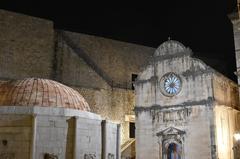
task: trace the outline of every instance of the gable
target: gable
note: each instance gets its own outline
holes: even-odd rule
[[[167,128],[157,133],[157,136],[161,136],[174,135],[178,135],[185,134],[185,132],[181,130],[174,127],[170,127],[168,128]]]
[[[213,94],[211,81],[212,77],[213,69],[207,65],[199,59],[191,57],[192,52],[189,48],[183,47],[183,45],[177,42],[171,40],[162,44],[156,51],[154,55],[150,61],[148,66],[140,73],[138,78],[135,84],[136,86],[136,105],[143,107],[161,106],[192,105],[192,104],[199,105],[209,103],[210,105]],[[166,85],[171,86],[181,87],[179,91],[167,90]],[[168,77],[169,74],[173,74],[174,78]],[[178,86],[176,81],[180,81],[182,83]],[[173,83],[170,83],[172,79]]]

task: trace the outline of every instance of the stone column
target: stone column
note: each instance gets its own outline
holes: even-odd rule
[[[74,125],[75,123],[74,128],[74,132],[75,130],[74,135],[75,135],[74,140],[74,144],[73,157],[74,159],[78,159],[79,158],[78,153],[78,142],[77,144],[78,138],[78,121],[79,117],[75,116],[75,120]]]
[[[32,117],[32,144],[30,153],[30,157],[31,159],[35,159],[35,155],[36,145],[36,136],[37,122],[37,116],[35,113]]]
[[[103,120],[101,126],[102,124],[101,128],[102,126],[102,159],[106,159],[107,157],[107,153],[106,155],[107,151],[107,148],[106,143],[107,139],[106,124],[106,120]]]
[[[121,124],[117,124],[117,140],[115,141],[117,141],[116,145],[117,143],[116,148],[116,159],[121,159],[121,142],[120,144],[121,140],[121,134],[120,133],[121,129],[119,128],[121,128]]]
[[[160,136],[158,137],[159,151],[159,159],[162,159],[162,137]]]

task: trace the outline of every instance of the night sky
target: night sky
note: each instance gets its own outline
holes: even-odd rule
[[[120,1],[114,1],[102,3],[91,1],[76,3],[69,1],[59,2],[50,4],[49,2],[29,2],[8,0],[0,2],[0,8],[12,11],[23,13],[34,16],[54,20],[55,28],[60,29],[89,34],[96,35],[118,40],[154,47],[158,46],[169,38],[182,42],[186,46],[191,48],[194,52],[194,56],[198,57],[222,73],[234,80],[237,78],[233,73],[236,69],[235,63],[234,44],[232,28],[231,22],[226,15],[236,10],[236,0],[170,0],[162,0],[157,3],[147,2],[149,1],[132,3]]]

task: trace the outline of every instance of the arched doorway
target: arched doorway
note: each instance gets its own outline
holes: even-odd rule
[[[182,150],[181,145],[174,143],[170,143],[167,148],[167,159],[181,159]]]
[[[179,129],[173,127],[169,127],[169,128],[163,130],[158,133],[157,134],[159,142],[159,158],[166,159],[184,159],[184,137],[185,131],[183,131]]]

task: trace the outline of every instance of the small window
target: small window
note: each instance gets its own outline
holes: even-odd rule
[[[135,138],[135,123],[131,122],[129,124],[129,138]]]
[[[134,84],[133,84],[138,75],[136,74],[132,74],[132,90],[134,90]]]

